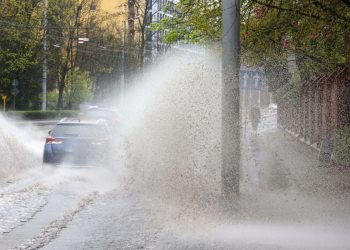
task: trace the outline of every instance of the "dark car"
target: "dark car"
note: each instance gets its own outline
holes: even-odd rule
[[[108,125],[111,129],[115,128],[119,126],[120,118],[121,118],[119,113],[115,110],[106,108],[102,108],[95,106],[91,106],[84,111],[82,115],[82,119],[94,121],[95,120],[101,120],[101,119],[106,121]]]
[[[82,122],[78,119],[63,119],[50,131],[45,143],[43,159],[44,163],[48,163],[57,165],[61,164],[82,165],[97,165],[104,164],[108,158],[108,154],[110,147],[109,130],[105,121],[98,120],[96,121],[86,121]]]

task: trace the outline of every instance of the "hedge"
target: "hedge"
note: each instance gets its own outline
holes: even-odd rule
[[[59,119],[65,117],[74,117],[78,116],[79,112],[80,111],[74,110],[63,110],[59,111],[9,111],[5,113],[6,116],[12,118],[26,119],[33,120],[40,120],[55,119]]]

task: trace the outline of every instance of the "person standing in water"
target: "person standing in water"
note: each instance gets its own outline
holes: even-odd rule
[[[255,105],[251,108],[250,113],[250,118],[253,130],[256,132],[257,132],[259,122],[260,122],[261,117],[260,108],[257,106]]]

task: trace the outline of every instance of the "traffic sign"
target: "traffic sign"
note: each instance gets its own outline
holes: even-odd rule
[[[261,90],[262,88],[263,83],[262,78],[263,80],[263,74],[261,70],[257,69],[247,69],[245,70],[241,70],[240,73],[240,88],[242,89]]]
[[[83,42],[88,42],[89,40],[89,38],[81,37],[78,38],[78,43],[81,44],[85,43]]]
[[[17,79],[13,79],[12,83],[13,84],[11,85],[15,87],[19,85],[19,83]]]
[[[6,102],[7,96],[5,95],[2,96],[3,104],[3,112],[6,112]]]
[[[13,96],[17,96],[18,95],[20,91],[15,87],[13,87],[10,92]]]

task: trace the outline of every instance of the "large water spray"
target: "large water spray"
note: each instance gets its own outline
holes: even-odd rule
[[[0,125],[1,123],[0,132],[0,178],[7,177],[15,174],[26,169],[33,168],[41,167],[42,161],[43,139],[39,132],[32,127],[27,127],[14,122],[9,121],[8,119],[0,115]]]
[[[163,202],[184,208],[189,207],[193,208],[204,207],[216,202],[220,194],[220,146],[221,124],[221,93],[220,70],[217,58],[208,55],[176,54],[164,59],[145,76],[142,84],[135,84],[135,88],[129,91],[124,104],[124,121],[122,131],[127,146],[127,165],[135,188],[139,188],[159,198]]]

